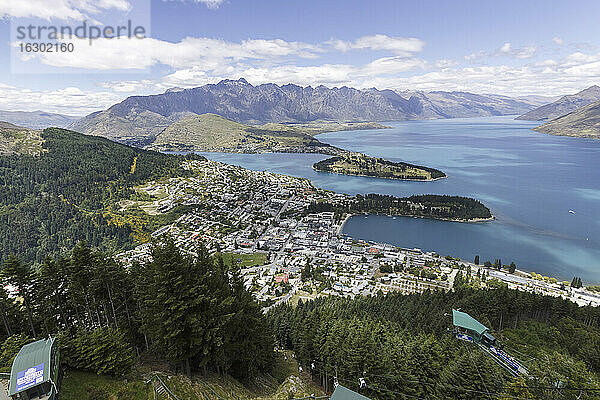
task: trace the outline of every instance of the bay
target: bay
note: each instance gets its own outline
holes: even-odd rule
[[[318,187],[350,194],[380,193],[401,196],[425,193],[459,195],[477,198],[489,207],[496,217],[496,221],[470,224],[401,217],[371,216],[356,216],[347,221],[342,232],[354,238],[389,243],[404,247],[417,248],[471,260],[478,254],[482,261],[500,258],[507,264],[514,261],[520,269],[537,272],[570,281],[573,276],[581,276],[586,283],[600,283],[600,277],[600,141],[542,134],[531,130],[538,123],[502,117],[417,121],[387,122],[393,129],[325,133],[318,136],[319,140],[343,148],[396,161],[404,161],[441,169],[449,178],[431,182],[402,181],[339,175],[312,170],[312,164],[327,156],[311,154],[249,154],[203,153],[207,158],[238,165],[255,170],[265,170],[308,178]]]

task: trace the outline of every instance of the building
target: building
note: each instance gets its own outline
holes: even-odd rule
[[[458,338],[463,340],[470,341],[477,343],[483,343],[487,345],[495,344],[496,340],[490,333],[490,329],[485,326],[468,314],[457,310],[453,310],[453,322],[456,332]]]
[[[331,394],[330,400],[371,400],[365,396],[355,392],[339,384],[335,389],[332,395]]]
[[[55,400],[60,389],[60,383],[62,376],[60,369],[59,348],[54,338],[48,338],[31,343],[22,347],[13,362],[11,372],[8,393],[11,399],[15,400],[20,399]]]

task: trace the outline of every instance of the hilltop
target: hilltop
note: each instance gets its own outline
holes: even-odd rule
[[[600,100],[570,113],[539,126],[533,129],[539,132],[563,136],[582,137],[587,138],[600,139]]]
[[[0,155],[22,154],[33,155],[38,155],[42,150],[42,139],[40,135],[40,131],[30,129],[14,125],[10,123],[0,121]]]
[[[230,120],[215,114],[208,113],[200,115],[191,115],[170,125],[157,135],[152,144],[146,147],[154,149],[172,151],[210,151],[233,152],[246,152],[250,153],[271,151],[286,152],[319,152],[329,154],[337,153],[335,148],[320,141],[311,136],[325,131],[351,129],[355,125],[336,123],[306,124],[294,126],[279,124],[268,124],[261,126],[250,126]],[[365,124],[358,127],[384,127],[378,124]]]
[[[22,111],[6,111],[0,110],[0,121],[4,121],[31,129],[41,129],[49,127],[58,127],[63,128],[69,125],[78,119],[77,117],[40,111],[34,111],[30,112]]]
[[[600,101],[600,86],[595,85],[572,95],[567,95],[552,103],[544,105],[528,112],[516,118],[519,120],[544,121],[549,121],[558,118],[597,101]]]
[[[520,114],[542,104],[538,99],[517,99],[496,95],[481,95],[464,92],[420,92],[400,93],[390,90],[366,89],[362,90],[346,87],[336,88],[301,86],[290,84],[280,86],[272,83],[253,86],[243,78],[238,80],[227,80],[190,89],[169,90],[161,94],[146,96],[132,96],[106,110],[93,113],[72,124],[69,128],[83,133],[107,137],[114,140],[140,145],[150,144],[160,133],[173,123],[186,118],[190,115],[212,113],[239,123],[258,125],[269,123],[304,123],[318,121],[360,122],[464,117]]]
[[[176,210],[159,217],[148,216],[135,210],[125,213],[117,211],[115,204],[136,194],[132,187],[152,178],[168,177],[172,174],[185,175],[185,171],[180,167],[182,157],[158,153],[130,147],[102,138],[85,135],[57,128],[49,128],[42,131],[34,131],[4,123],[0,123],[0,227],[0,253],[2,258],[10,254],[21,253],[26,261],[41,261],[44,252],[54,254],[72,246],[80,240],[86,240],[93,246],[120,248],[148,240],[149,234],[159,222],[165,223],[176,214]]]

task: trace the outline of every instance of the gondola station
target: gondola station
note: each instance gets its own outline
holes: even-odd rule
[[[467,313],[456,310],[452,310],[454,333],[457,339],[476,344],[483,351],[499,365],[514,376],[522,375],[527,376],[529,371],[516,359],[503,350],[502,347],[491,333],[489,329]]]
[[[330,398],[330,400],[371,400],[365,396],[351,390],[341,385],[337,385],[333,393]]]
[[[11,399],[16,400],[57,400],[60,387],[60,383],[62,375],[60,369],[60,361],[58,345],[54,338],[48,338],[31,343],[22,347],[13,362],[11,371],[8,394]]]

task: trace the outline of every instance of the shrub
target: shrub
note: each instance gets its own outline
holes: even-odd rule
[[[125,339],[123,334],[119,329],[105,328],[100,328],[92,331],[79,331],[75,337],[71,338],[64,335],[60,335],[61,356],[64,364],[73,368],[91,371],[97,374],[106,374],[114,376],[121,376],[129,372],[134,363],[132,351]]]
[[[0,372],[10,372],[14,358],[15,358],[22,346],[32,342],[32,339],[22,334],[9,336],[1,345],[0,350]]]

